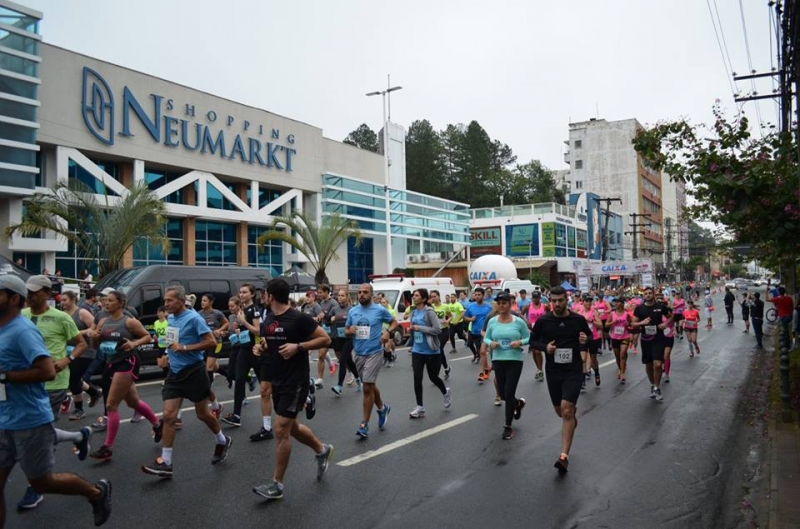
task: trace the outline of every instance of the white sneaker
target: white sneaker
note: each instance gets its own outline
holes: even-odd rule
[[[409,414],[410,419],[411,418],[421,418],[425,416],[425,408],[422,406],[416,406]]]
[[[321,378],[316,378],[314,381],[316,388],[323,388],[323,379]]]
[[[494,402],[494,406],[501,406],[503,401],[502,400],[500,397],[496,396],[495,395]]]
[[[444,408],[446,409],[450,408],[451,404],[452,396],[452,392],[451,388],[446,388],[446,392],[443,397]]]
[[[355,381],[355,377],[352,373],[348,373],[348,374],[345,381],[348,386],[352,385]]]
[[[137,411],[135,411],[130,421],[132,423],[136,423],[140,422],[143,418],[143,416]]]

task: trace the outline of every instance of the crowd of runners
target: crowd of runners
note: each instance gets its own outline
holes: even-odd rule
[[[673,288],[568,292],[559,286],[546,291],[494,292],[489,288],[443,297],[437,290],[416,289],[404,314],[397,314],[369,284],[359,285],[354,304],[348,291],[322,285],[297,305],[291,298],[288,284],[282,279],[271,280],[260,293],[254,285],[245,285],[228,301],[229,315],[215,309],[212,294],[189,295],[181,286],[168,287],[153,328],[144,328],[120,291],[90,292],[84,301],[65,291],[59,310],[47,304],[52,282],[45,276],[33,276],[25,283],[13,276],[0,276],[0,428],[1,488],[15,463],[19,463],[31,486],[17,505],[19,511],[37,507],[46,493],[83,495],[92,504],[95,525],[102,525],[111,513],[111,484],[104,479],[92,484],[73,474],[54,473],[54,444],[71,442],[79,459],[111,460],[120,430],[120,404],[133,410],[133,421],[148,420],[151,440],[161,445],[161,456],[141,466],[142,472],[163,478],[172,478],[176,431],[182,427],[181,406],[188,399],[213,438],[211,464],[224,463],[234,440],[222,430],[241,427],[247,390],[259,391],[262,420],[249,439],[255,442],[275,439],[275,472],[269,481],[252,489],[266,499],[282,499],[293,439],[313,450],[319,479],[326,473],[335,449],[298,420],[301,414],[313,419],[326,374],[333,379],[330,389],[338,399],[348,387],[361,394],[362,416],[353,419],[355,438],[368,440],[374,413],[379,431],[385,428],[392,408],[378,386],[379,372],[399,360],[392,337],[401,320],[408,320],[408,339],[415,405],[408,413],[409,419],[421,419],[427,414],[422,381],[426,376],[440,394],[445,410],[454,403],[447,355],[456,353],[458,340],[471,352],[478,384],[493,383],[495,406],[504,406],[501,440],[514,439],[513,422],[520,420],[527,400],[517,396],[526,356],[531,355],[535,368],[534,380],[547,384],[550,400],[562,426],[562,440],[555,468],[566,473],[577,420],[577,402],[588,385],[602,386],[598,354],[614,355],[617,384],[626,384],[631,359],[639,357],[650,383],[649,398],[662,403],[676,344],[685,339],[681,354],[691,359],[701,354],[697,333],[713,327],[713,293]],[[157,411],[138,396],[136,384],[141,366],[140,349],[146,344],[159,350],[158,363],[167,373]],[[764,303],[757,291],[740,302],[747,333],[752,329],[761,348]],[[72,432],[54,427],[61,414],[73,422],[88,421],[85,404],[104,407],[93,424]],[[215,377],[223,377],[234,392],[233,407],[226,415],[211,386]],[[224,344],[231,350],[227,365],[220,366],[217,356]],[[767,300],[782,308],[784,292],[767,293]],[[93,432],[104,432],[104,439],[94,451],[89,447]],[[0,527],[5,519],[5,506],[1,506]]]

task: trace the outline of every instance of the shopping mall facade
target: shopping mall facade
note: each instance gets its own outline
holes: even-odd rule
[[[470,213],[467,205],[405,190],[404,130],[396,124],[388,123],[388,171],[386,157],[323,137],[323,129],[42,42],[39,32],[40,13],[5,0],[0,0],[0,113],[0,230],[22,219],[25,198],[54,186],[57,182],[77,179],[87,185],[102,203],[113,205],[137,182],[144,182],[166,203],[168,214],[167,231],[172,247],[166,255],[145,240],[138,241],[124,258],[123,266],[152,264],[247,265],[267,268],[276,273],[307,260],[288,245],[276,242],[259,248],[255,240],[267,230],[274,217],[301,210],[323,223],[334,212],[359,222],[364,241],[358,246],[351,239],[327,272],[333,283],[362,282],[369,274],[388,272],[387,232],[394,267],[404,267],[408,254],[457,251],[469,244]],[[14,237],[0,240],[0,254],[20,260],[31,270],[60,269],[65,277],[76,277],[83,268],[95,269],[94,261],[77,256],[72,245],[47,233],[37,238]]]

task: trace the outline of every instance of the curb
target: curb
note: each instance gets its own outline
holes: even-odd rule
[[[769,423],[768,435],[770,440],[769,445],[770,477],[769,507],[768,528],[779,528],[780,515],[778,509],[778,502],[777,471],[778,465],[777,450],[775,450],[774,443],[776,439],[777,431],[775,424],[776,417],[773,417]]]

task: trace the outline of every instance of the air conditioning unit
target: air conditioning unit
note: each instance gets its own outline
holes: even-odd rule
[[[429,261],[429,259],[428,255],[424,254],[420,255],[420,262],[425,263]]]
[[[416,263],[419,261],[417,255],[408,255],[407,260],[410,263]]]

